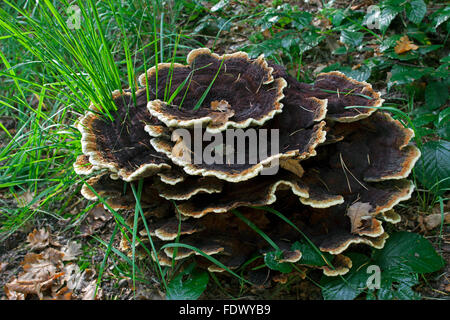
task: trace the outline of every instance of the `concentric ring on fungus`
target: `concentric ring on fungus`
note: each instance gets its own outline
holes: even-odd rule
[[[89,163],[100,169],[107,169],[111,172],[117,174],[123,181],[131,181],[153,175],[161,170],[170,168],[170,161],[163,155],[154,150],[149,141],[148,136],[144,129],[145,125],[149,123],[155,123],[156,119],[152,118],[145,107],[147,102],[145,90],[137,90],[136,95],[136,106],[134,104],[131,92],[117,93],[113,93],[113,101],[118,110],[110,112],[114,120],[109,121],[106,117],[95,112],[95,107],[91,105],[91,111],[81,118],[78,124],[78,128],[82,135],[81,142],[83,154],[89,157]]]
[[[375,92],[370,83],[355,80],[338,71],[335,71],[319,74],[313,84],[302,83],[298,81],[288,73],[283,67],[270,63],[269,64],[274,70],[273,74],[284,78],[287,82],[290,89],[289,94],[285,89],[285,95],[288,100],[305,100],[313,98],[327,100],[328,104],[327,118],[339,122],[354,122],[368,117],[380,107],[384,101],[380,96],[380,92]]]
[[[386,113],[378,112],[370,117],[351,124],[336,123],[330,130],[344,137],[341,141],[318,148],[318,156],[312,160],[307,160],[301,163],[306,173],[301,177],[302,182],[309,187],[309,197],[305,199],[300,199],[302,203],[318,208],[329,207],[340,203],[358,201],[371,203],[372,211],[377,214],[391,209],[399,202],[410,198],[415,186],[409,181],[405,179],[409,174],[420,156],[420,151],[414,146],[408,144],[413,136],[412,130],[404,128],[400,122]]]
[[[224,130],[229,127],[238,128],[246,128],[252,125],[261,125],[282,111],[283,104],[279,101],[284,97],[283,92],[286,82],[283,78],[272,78],[272,68],[268,66],[263,56],[251,60],[245,52],[239,52],[219,56],[206,48],[194,49],[188,54],[187,61],[188,65],[164,63],[150,69],[138,78],[143,86],[147,84],[145,76],[152,89],[158,87],[158,99],[149,101],[148,108],[151,114],[169,127],[189,128],[197,124],[204,125],[209,132],[216,133]],[[169,105],[165,102],[181,85],[182,89]],[[198,102],[212,82],[213,84],[200,107],[196,108]],[[167,86],[171,88],[165,95],[165,101],[161,100]]]

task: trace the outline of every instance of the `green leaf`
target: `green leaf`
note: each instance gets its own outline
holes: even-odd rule
[[[300,38],[301,42],[299,46],[299,52],[300,54],[306,51],[311,49],[316,46],[324,39],[325,39],[325,36],[322,36],[314,30],[315,31],[309,30],[303,33],[302,33]]]
[[[386,31],[390,24],[392,22],[402,9],[400,7],[386,6],[386,7],[382,9],[378,20],[379,22],[379,27],[380,31],[384,34],[385,30]]]
[[[450,188],[450,169],[450,142],[443,140],[438,141],[430,141],[424,144],[422,150],[421,149],[422,154],[421,158],[417,161],[415,168],[416,175],[422,185],[434,193],[438,195],[444,192],[444,189]]]
[[[415,300],[420,298],[420,295],[412,289],[413,286],[419,283],[417,274],[411,271],[411,268],[405,265],[398,265],[382,271],[380,287],[377,293],[378,299],[383,300],[391,300],[395,299],[404,300]]]
[[[438,116],[437,114],[428,112],[419,115],[414,118],[413,122],[415,127],[421,127],[430,123],[436,120],[437,120]]]
[[[293,250],[298,250],[302,253],[302,257],[298,262],[303,265],[318,266],[323,266],[327,265],[326,261],[332,262],[333,258],[331,254],[324,252],[320,253],[308,243],[305,241],[300,242],[296,241],[291,248]]]
[[[425,91],[425,100],[428,108],[432,109],[432,110],[436,109],[440,107],[447,101],[448,97],[448,87],[443,82],[437,81],[433,81],[428,84]]]
[[[349,272],[343,276],[344,282],[341,277],[331,277],[323,276],[320,282],[322,289],[322,295],[325,300],[352,300],[365,290],[367,281],[369,277],[367,270],[364,266],[369,264],[369,258],[363,254],[355,253],[346,254],[352,261],[353,265]]]
[[[354,70],[348,67],[346,69],[345,67],[340,70],[341,71],[346,75],[358,81],[365,81],[370,77],[371,73],[371,69],[365,65],[362,65],[362,66]]]
[[[444,108],[439,114],[437,126],[438,130],[437,129],[437,134],[441,137],[447,140],[450,140],[450,108]]]
[[[446,6],[434,12],[431,16],[431,30],[435,32],[437,27],[446,21],[450,18],[450,6]]]
[[[196,270],[192,270],[196,267],[194,262],[172,279],[168,285],[167,295],[167,299],[174,300],[195,300],[199,298],[206,288],[209,280],[209,276],[207,272]]]
[[[363,33],[350,30],[342,30],[341,33],[340,40],[341,42],[350,46],[356,47],[361,44],[361,43],[363,39],[364,35]]]
[[[222,0],[220,1],[211,8],[211,12],[215,12],[220,10],[227,6],[229,2],[229,0]]]
[[[264,256],[264,261],[267,266],[268,267],[273,270],[279,271],[283,273],[288,273],[292,271],[292,267],[291,264],[286,262],[280,263],[279,260],[282,254],[280,251],[273,251],[266,253]]]
[[[388,88],[390,88],[394,85],[398,85],[407,84],[419,79],[423,76],[430,72],[433,68],[423,68],[407,66],[398,65],[394,65],[391,71],[392,75],[388,83]]]
[[[425,15],[427,10],[426,5],[423,0],[411,0],[406,6],[406,15],[409,20],[414,23],[417,24],[421,22]]]
[[[331,16],[331,20],[333,25],[338,27],[345,18],[345,16],[346,16],[344,11],[340,9],[337,9]]]
[[[375,252],[373,256],[375,263],[379,265],[382,271],[387,271],[392,270],[398,270],[399,266],[404,266],[403,273],[409,267],[411,272],[420,273],[430,273],[438,270],[444,266],[444,260],[436,252],[429,241],[420,235],[418,234],[407,232],[397,232],[389,237],[383,249]]]
[[[399,41],[401,37],[402,36],[397,34],[390,37],[383,39],[380,45],[380,52],[383,52],[387,50],[396,46],[398,39]]]
[[[303,29],[309,25],[313,17],[311,13],[302,11],[301,11],[290,14],[293,20],[292,21],[292,26],[298,30],[302,30]]]

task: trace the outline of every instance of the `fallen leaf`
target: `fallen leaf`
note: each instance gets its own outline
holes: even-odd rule
[[[275,282],[282,284],[286,284],[288,280],[288,275],[283,273],[279,274],[278,274],[272,277],[272,280]]]
[[[18,292],[13,290],[13,291],[10,290],[6,284],[4,287],[5,294],[9,301],[10,300],[25,300],[25,294]]]
[[[81,245],[74,241],[70,242],[66,245],[66,246],[62,248],[62,252],[64,255],[62,259],[64,261],[68,261],[75,260],[77,256],[78,256],[82,253],[81,249]]]
[[[94,280],[95,275],[95,271],[91,269],[87,269],[81,272],[80,268],[75,264],[72,263],[65,266],[64,269],[64,280],[66,283],[68,288],[73,291],[83,291],[85,287],[87,287],[92,280]]]
[[[418,50],[416,49],[420,48],[411,41],[409,39],[407,35],[406,35],[402,37],[396,42],[397,44],[394,49],[397,54],[401,54],[412,50]]]
[[[91,235],[108,222],[112,217],[111,213],[104,208],[102,204],[99,204],[89,211],[86,217],[81,224],[80,227],[81,236],[85,237]]]
[[[442,216],[439,212],[439,214],[431,214],[426,216],[423,220],[425,224],[425,226],[427,230],[431,230],[441,225],[442,220]],[[448,212],[444,214],[444,223],[446,224],[450,223],[450,212],[449,214]]]
[[[346,215],[350,218],[351,224],[351,232],[358,234],[363,230],[371,226],[373,220],[373,216],[369,213],[372,208],[372,206],[368,203],[357,202],[348,208]]]
[[[62,288],[54,292],[52,292],[52,296],[50,297],[44,297],[43,301],[44,300],[72,300],[72,294],[73,294],[68,287],[62,287]]]
[[[0,262],[0,272],[1,272],[6,269],[6,268],[8,264],[7,262]]]
[[[211,122],[210,127],[219,127],[226,123],[235,113],[234,111],[226,100],[222,100],[218,101],[216,100],[211,102],[211,109],[215,111],[210,113],[210,117],[212,118]]]
[[[66,282],[67,286],[70,290],[74,290],[79,289],[82,279],[82,274],[78,265],[73,263],[64,266],[64,281]]]
[[[215,111],[225,112],[229,110],[231,106],[230,105],[226,100],[219,100],[221,101],[216,100],[211,102],[211,109]]]
[[[266,39],[271,38],[271,36],[270,29],[265,29],[262,33],[262,34]]]
[[[42,249],[48,246],[50,241],[50,234],[48,230],[44,229],[34,229],[34,231],[27,235],[27,241],[31,249]]]
[[[91,300],[100,299],[102,296],[102,292],[101,288],[98,288],[97,293],[95,293],[96,289],[96,281],[95,279],[91,281],[82,291],[81,299],[84,300]]]
[[[27,191],[23,193],[16,198],[17,204],[20,207],[27,207],[29,204],[34,198],[34,194],[33,194],[29,191]],[[35,206],[36,204],[32,205]]]

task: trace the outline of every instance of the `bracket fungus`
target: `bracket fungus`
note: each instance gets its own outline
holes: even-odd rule
[[[411,196],[414,186],[407,178],[421,153],[411,142],[414,133],[387,113],[377,110],[384,101],[370,84],[354,80],[339,72],[320,73],[313,84],[300,83],[282,67],[267,61],[261,56],[253,60],[245,53],[239,52],[220,56],[205,48],[192,50],[187,57],[187,64],[160,63],[139,77],[142,86],[135,94],[115,92],[112,97],[116,110],[110,111],[113,120],[103,118],[94,108],[80,119],[78,127],[82,134],[82,153],[74,164],[77,174],[90,175],[82,189],[82,195],[91,201],[103,197],[108,208],[121,211],[125,218],[134,211],[135,197],[129,185],[143,178],[140,202],[145,220],[138,220],[138,235],[144,240],[138,244],[145,245],[145,237],[152,236],[157,252],[152,252],[151,257],[167,267],[184,259],[192,258],[213,273],[238,268],[255,256],[263,257],[276,249],[278,263],[295,263],[321,269],[327,275],[342,275],[351,268],[352,261],[342,253],[352,244],[362,243],[380,249],[388,237],[382,222],[397,223],[400,217],[392,210],[395,205]],[[305,256],[305,236],[321,254],[319,262],[311,263]],[[186,245],[175,250],[173,246],[162,246],[175,240]],[[120,247],[125,250],[130,247],[125,236]],[[213,256],[221,265],[212,263],[206,256]]]

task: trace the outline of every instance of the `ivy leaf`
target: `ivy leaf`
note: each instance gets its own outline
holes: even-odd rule
[[[443,82],[437,81],[433,81],[428,84],[425,91],[425,99],[427,106],[433,110],[438,108],[440,107],[447,101],[448,97],[448,87]]]
[[[356,69],[349,68],[341,68],[341,71],[346,75],[358,81],[365,81],[369,78],[371,74],[371,70],[368,66],[364,65],[363,65]]]
[[[206,288],[209,280],[209,276],[207,272],[204,271],[194,270],[195,266],[195,263],[192,263],[185,269],[176,276],[169,282],[168,286],[167,295],[167,299],[174,300],[195,300],[199,298]]]
[[[421,68],[408,66],[394,65],[391,71],[392,75],[388,83],[388,88],[390,88],[394,85],[399,85],[408,84],[414,81],[419,79],[423,76],[430,72],[433,68]]]
[[[299,12],[294,12],[291,14],[292,22],[292,26],[298,30],[302,30],[303,29],[309,25],[312,19],[312,14],[308,12],[301,11]]]
[[[450,18],[450,6],[446,6],[438,10],[431,15],[431,22],[432,20],[431,27],[432,25],[431,30],[432,31],[436,32],[436,28],[440,25],[446,21]]]
[[[418,234],[407,232],[397,232],[390,236],[382,250],[376,251],[373,257],[375,264],[378,264],[382,270],[391,270],[393,268],[399,268],[399,266],[403,266],[412,272],[419,273],[430,273],[438,270],[444,266],[444,260],[436,252],[429,241],[420,235]],[[404,273],[407,269],[402,269]]]
[[[323,266],[327,265],[326,261],[332,262],[333,258],[331,254],[324,252],[317,252],[315,248],[312,247],[309,243],[305,242],[300,242],[296,241],[291,248],[293,250],[300,250],[302,256],[299,262],[300,264],[312,266]]]
[[[222,0],[220,1],[211,8],[211,12],[215,12],[220,10],[227,6],[229,2],[229,0]]]
[[[350,46],[356,47],[360,45],[363,39],[364,35],[363,33],[350,30],[342,30],[341,33],[340,40],[341,42]]]
[[[283,273],[288,273],[292,271],[292,267],[289,263],[285,262],[281,263],[278,261],[280,256],[281,256],[281,252],[273,251],[269,252],[264,255],[264,261],[265,263],[270,269],[282,272]]]
[[[325,36],[322,36],[314,30],[309,30],[307,31],[302,33],[300,38],[301,40],[299,47],[299,52],[300,54],[305,52],[306,51],[311,49],[318,45],[321,41],[325,39]]]
[[[369,264],[369,258],[363,254],[355,253],[350,253],[346,255],[352,260],[353,266],[347,274],[343,276],[344,282],[341,277],[333,277],[323,276],[320,282],[322,289],[322,295],[325,300],[352,300],[365,290],[368,277],[367,270],[364,266]]]
[[[438,195],[444,192],[445,189],[450,188],[450,169],[450,142],[443,140],[438,141],[430,141],[424,144],[422,150],[421,149],[422,154],[421,158],[417,161],[415,168],[416,175],[422,185]]]
[[[437,120],[438,116],[437,114],[429,112],[424,113],[420,114],[414,118],[413,122],[415,127],[421,127],[433,122],[433,121]]]
[[[411,0],[410,2],[406,4],[406,15],[409,20],[410,21],[416,24],[420,23],[424,17],[426,13],[427,7],[426,9],[426,5],[423,0]]]
[[[384,34],[385,30],[386,31],[390,24],[400,12],[402,9],[401,7],[387,6],[381,10],[381,12],[379,18],[379,27],[380,31]]]
[[[383,300],[391,300],[395,299],[406,300],[415,300],[420,298],[420,295],[412,289],[413,286],[419,283],[418,279],[418,275],[411,270],[411,268],[405,265],[397,265],[385,270],[383,270],[381,278],[380,287],[377,293],[378,299]]]

